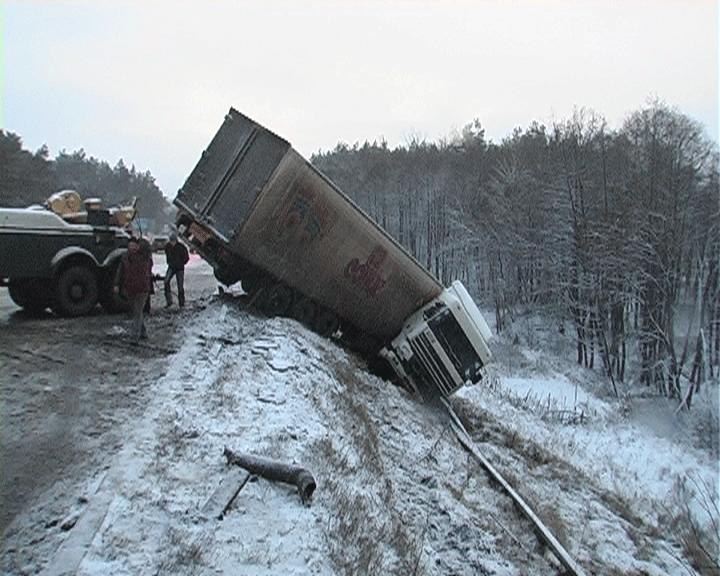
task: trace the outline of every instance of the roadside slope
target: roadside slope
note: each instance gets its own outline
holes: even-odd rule
[[[125,441],[109,469],[94,476],[98,491],[90,500],[109,502],[99,533],[88,535],[88,549],[77,574],[460,574],[552,574],[558,570],[539,548],[531,528],[456,441],[441,410],[420,403],[405,392],[367,373],[362,361],[290,320],[257,318],[217,299],[186,323],[181,348],[169,361],[167,374],[152,384],[142,416],[124,425]],[[558,514],[556,526],[564,529],[569,552],[597,573],[623,573],[623,566],[651,574],[674,573],[678,566],[660,539],[654,541],[641,530],[642,546],[622,548],[621,554],[604,544],[627,535],[625,511],[602,504],[604,491],[584,486],[574,467],[547,457],[539,467],[536,453],[528,450],[529,438],[510,444],[504,425],[472,399],[457,398],[474,433],[496,426],[484,449],[521,483],[537,485],[535,505]],[[227,473],[222,450],[227,448],[309,468],[318,484],[312,505],[304,508],[294,487],[259,479],[246,484],[223,521],[202,518],[200,510]],[[57,556],[27,552],[25,566],[49,567]],[[594,508],[601,512],[603,534],[583,535]],[[61,547],[68,534],[50,525],[47,537]],[[16,564],[9,573],[24,573]]]

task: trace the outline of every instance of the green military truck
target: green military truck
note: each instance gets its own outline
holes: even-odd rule
[[[0,208],[0,285],[8,287],[9,296],[15,304],[32,313],[37,313],[49,308],[60,316],[71,317],[88,314],[99,302],[109,313],[124,310],[124,302],[113,289],[121,259],[126,250],[129,236],[121,227],[109,225],[106,211],[87,212],[86,223],[72,223],[50,210],[39,207],[19,209]]]

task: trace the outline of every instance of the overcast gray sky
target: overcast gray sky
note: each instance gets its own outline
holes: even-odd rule
[[[154,174],[163,192],[172,199],[232,105],[287,139],[304,155],[333,148],[338,141],[350,143],[385,138],[392,147],[415,136],[435,141],[479,117],[488,137],[496,141],[535,120],[548,124],[568,117],[575,107],[589,107],[604,115],[613,127],[619,127],[625,117],[655,96],[701,122],[711,138],[718,140],[718,6],[716,0],[423,0],[248,0],[242,1],[144,0],[5,0],[2,4],[2,128],[18,133],[33,151],[47,142],[53,156],[61,149],[79,149],[114,164],[120,158]]]

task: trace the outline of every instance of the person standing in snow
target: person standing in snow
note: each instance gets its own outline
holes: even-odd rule
[[[184,268],[189,259],[189,255],[187,249],[182,243],[178,242],[177,234],[173,232],[170,234],[168,242],[165,247],[165,251],[167,263],[167,270],[164,281],[164,289],[166,301],[166,309],[172,305],[172,295],[170,286],[173,275],[176,279],[178,294],[178,303],[181,308],[185,304],[184,281]]]
[[[150,292],[152,280],[152,258],[149,250],[145,248],[140,239],[134,237],[129,240],[127,252],[124,256],[121,265],[120,287],[124,296],[129,300],[132,317],[132,339],[137,343],[141,339],[147,339],[147,332],[144,320],[144,309]]]
[[[143,255],[145,257],[150,260],[152,268],[152,247],[149,241],[146,238],[142,237],[139,240],[140,251]],[[144,315],[150,315],[151,309],[151,301],[152,297],[155,293],[153,278],[151,273],[150,289],[144,308]]]

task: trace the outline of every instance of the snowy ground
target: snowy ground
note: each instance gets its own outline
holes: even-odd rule
[[[148,321],[152,348],[132,349],[121,337],[129,323],[125,316],[107,316],[98,309],[92,316],[74,319],[59,319],[48,313],[41,317],[29,317],[12,303],[5,288],[0,288],[0,429],[0,530],[5,531],[9,524],[27,505],[44,492],[81,475],[81,471],[98,466],[108,454],[117,450],[123,440],[119,424],[143,409],[146,393],[151,383],[164,375],[168,358],[181,338],[182,328],[193,311],[163,310],[164,298],[158,292],[153,299],[153,312]],[[216,283],[208,266],[194,255],[188,267],[188,295],[196,309],[216,290]],[[162,273],[164,266],[162,256],[157,255],[155,273]],[[156,290],[162,292],[161,283]]]
[[[487,574],[510,575],[559,573],[556,563],[538,545],[531,527],[455,440],[444,414],[369,373],[360,359],[288,319],[259,319],[230,301],[215,298],[185,312],[169,342],[176,351],[161,359],[161,374],[148,368],[136,383],[141,401],[118,409],[111,441],[84,466],[69,463],[55,482],[37,492],[4,533],[2,568],[8,574],[56,573],[62,567],[77,567],[77,574]],[[602,382],[526,343],[516,346],[502,339],[495,343],[496,360],[484,384],[462,389],[452,401],[478,445],[525,497],[589,574],[693,574],[686,552],[667,527],[676,512],[680,485],[718,484],[717,450],[694,446],[694,433],[668,437],[666,427],[650,426],[644,410],[635,412],[604,394]],[[230,474],[222,454],[225,448],[304,466],[312,472],[318,484],[311,506],[303,506],[294,487],[260,479],[247,483],[222,521],[201,514],[206,501]],[[691,501],[699,516],[703,508]]]

